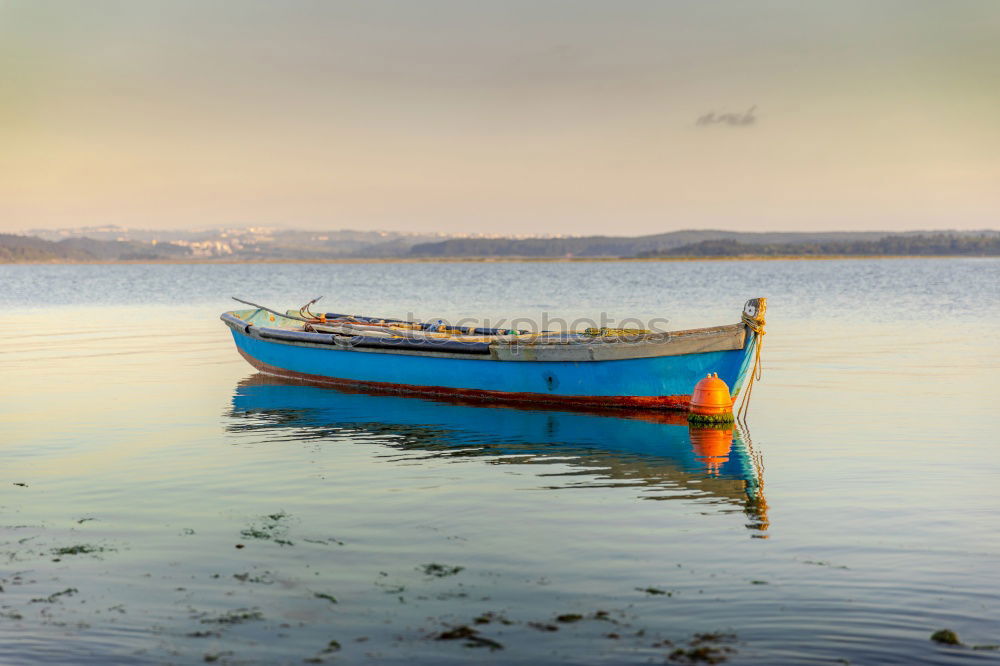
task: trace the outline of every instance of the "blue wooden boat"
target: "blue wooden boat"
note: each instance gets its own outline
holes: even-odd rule
[[[239,353],[254,367],[266,374],[324,384],[359,387],[368,391],[457,396],[464,399],[605,408],[686,409],[696,381],[714,372],[729,385],[734,403],[744,388],[749,388],[757,368],[765,320],[766,298],[747,300],[738,323],[690,330],[653,332],[630,329],[590,329],[580,332],[536,332],[462,327],[333,313],[314,314],[306,307],[281,313],[261,306],[226,312],[220,317],[231,330]]]

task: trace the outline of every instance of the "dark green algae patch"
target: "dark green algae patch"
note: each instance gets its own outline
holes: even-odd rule
[[[70,546],[53,548],[49,551],[57,557],[77,555],[83,555],[107,552],[114,552],[116,549],[88,544],[82,544]]]
[[[737,640],[736,634],[718,633],[697,633],[692,636],[686,647],[677,647],[668,656],[668,660],[682,664],[719,664],[727,661],[729,656],[737,652],[730,644]]]
[[[267,541],[271,541],[283,546],[291,546],[295,544],[287,537],[289,531],[288,520],[291,516],[282,510],[276,513],[263,516],[239,532],[243,538]]]
[[[234,625],[254,621],[259,621],[264,619],[263,613],[257,609],[249,609],[242,608],[229,611],[219,616],[202,618],[200,622],[204,624]]]
[[[987,651],[1000,650],[1000,644],[980,644],[968,646],[961,642],[956,632],[949,629],[942,629],[935,632],[930,636],[930,640],[939,644],[949,646],[968,647],[974,650]]]
[[[427,576],[437,578],[442,578],[456,575],[465,569],[461,566],[452,566],[435,563],[430,563],[417,566],[417,569]]]
[[[961,643],[957,635],[953,630],[943,629],[933,633],[930,638],[934,642],[947,645],[960,645]]]
[[[60,597],[71,596],[79,592],[77,588],[68,588],[62,591],[54,593],[44,598],[35,598],[31,599],[31,603],[55,603]]]
[[[466,625],[461,625],[442,632],[437,635],[434,639],[440,641],[461,640],[466,647],[475,648],[487,647],[492,651],[503,650],[503,645],[496,640],[480,635],[479,630],[470,627]]]

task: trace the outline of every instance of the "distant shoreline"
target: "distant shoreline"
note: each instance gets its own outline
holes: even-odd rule
[[[59,264],[177,263],[188,265],[208,263],[433,263],[669,261],[737,261],[897,258],[904,257],[1000,256],[1000,229],[975,232],[799,232],[751,233],[710,230],[681,230],[639,237],[591,236],[549,238],[481,237],[445,237],[438,239],[376,232],[332,231],[327,235],[291,230],[265,235],[250,227],[242,230],[224,230],[192,236],[176,235],[170,240],[135,240],[124,230],[115,239],[72,236],[53,241],[38,237],[0,234],[0,263]]]
[[[2,266],[25,265],[141,265],[146,264],[187,265],[326,264],[386,264],[441,263],[597,263],[626,262],[631,263],[690,262],[789,261],[842,260],[862,260],[867,259],[890,260],[896,259],[997,258],[997,255],[964,255],[753,255],[706,257],[504,257],[440,257],[358,258],[290,259],[177,259],[155,260],[40,261],[0,262]]]

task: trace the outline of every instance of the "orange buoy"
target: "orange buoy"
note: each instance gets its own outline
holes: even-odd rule
[[[714,423],[719,422],[725,423],[734,421],[732,409],[733,401],[728,385],[722,380],[718,378],[718,373],[711,373],[699,381],[695,386],[691,396],[688,419],[689,421]]]
[[[692,424],[689,428],[689,435],[695,457],[703,464],[707,472],[712,475],[718,475],[721,468],[729,459],[729,455],[733,441],[733,430],[731,426],[726,428],[718,427],[701,427]]]

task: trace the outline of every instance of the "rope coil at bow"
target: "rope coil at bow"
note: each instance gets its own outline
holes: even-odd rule
[[[762,373],[761,352],[763,344],[763,337],[766,333],[765,328],[765,299],[761,298],[758,301],[756,314],[751,315],[744,311],[742,321],[755,335],[755,341],[754,362],[737,416],[740,421],[745,420],[751,397],[754,382],[760,380]]]

